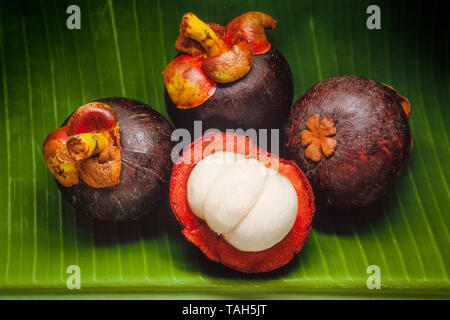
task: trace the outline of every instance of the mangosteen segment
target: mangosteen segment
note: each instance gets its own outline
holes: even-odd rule
[[[241,251],[262,251],[271,247],[282,240],[292,228],[297,214],[297,197],[294,189],[288,180],[275,170],[266,168],[262,162],[231,152],[216,152],[200,161],[195,167],[189,177],[187,188],[187,196],[189,205],[194,214],[205,221],[212,230],[223,237],[232,245]]]
[[[189,64],[193,62],[186,59],[169,64],[164,72],[164,79],[167,91],[173,102],[181,108],[198,106],[211,97],[214,93],[211,89],[212,85],[207,81],[206,77],[211,81],[221,83],[231,83],[244,77],[251,69],[253,62],[253,55],[265,53],[271,48],[265,36],[263,28],[273,28],[276,22],[273,18],[265,14],[257,12],[250,12],[235,19],[225,28],[217,24],[205,23],[192,13],[188,12],[182,18],[180,26],[180,34],[175,43],[176,49],[197,58],[202,59],[195,62],[202,67],[202,73],[196,68],[195,76],[185,71],[189,68],[183,65],[183,62]],[[191,93],[193,98],[188,98]],[[197,85],[193,86],[194,81]]]
[[[217,178],[225,167],[230,167],[239,160],[246,158],[240,153],[228,152],[216,152],[199,161],[190,174],[187,186],[187,197],[189,205],[193,213],[202,220],[205,220],[204,209],[203,207],[206,195],[210,190],[210,186]]]
[[[223,235],[225,240],[240,250],[245,251],[262,251],[270,248],[283,240],[287,234],[291,231],[296,219],[298,211],[298,200],[296,192],[291,183],[287,178],[275,171],[269,174],[266,179],[264,186],[259,198],[252,209],[238,225],[230,232]],[[269,172],[274,170],[269,168]]]
[[[213,231],[220,235],[232,231],[247,214],[255,204],[259,197],[264,186],[265,178],[265,174],[258,171],[262,169],[267,169],[263,165],[259,165],[254,163],[248,159],[240,159],[237,164],[229,161],[225,162],[219,170],[219,174],[207,188],[208,192],[204,194],[196,196],[198,202],[194,207],[201,207],[201,216],[204,216],[207,223]],[[194,189],[197,184],[202,184],[203,177],[209,174],[209,170],[205,168],[206,164],[199,167],[196,166],[193,171],[194,177],[188,180],[188,201],[191,199],[189,189]],[[206,162],[222,162],[219,154],[213,159],[204,158]],[[198,164],[201,165],[203,161]]]
[[[242,272],[252,273],[272,271],[288,263],[304,244],[309,233],[312,217],[314,213],[314,199],[310,185],[295,163],[278,158],[257,147],[251,140],[243,136],[223,133],[206,135],[193,142],[182,155],[173,169],[170,185],[170,198],[173,211],[183,228],[183,233],[187,239],[197,245],[209,258]]]
[[[43,148],[44,158],[49,168],[57,180],[64,186],[68,187],[78,183],[80,179],[94,188],[101,188],[113,186],[119,183],[119,179],[121,168],[121,150],[119,134],[119,127],[115,111],[105,104],[96,102],[87,104],[78,108],[69,119],[66,126],[57,130],[46,138]],[[76,174],[79,179],[73,178]]]

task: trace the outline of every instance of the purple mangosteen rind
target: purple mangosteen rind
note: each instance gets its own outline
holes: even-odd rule
[[[411,145],[411,135],[407,115],[402,104],[406,100],[390,87],[367,78],[349,75],[347,76],[337,76],[318,83],[302,95],[295,104],[283,131],[284,138],[283,153],[286,158],[295,160],[312,183],[316,196],[321,204],[327,207],[348,209],[364,207],[381,198],[388,190],[405,168],[409,158]],[[314,115],[319,115],[322,119],[326,117],[333,120],[336,134],[329,136],[336,141],[335,149],[330,156],[323,155],[319,161],[313,161],[307,155],[306,146],[302,144],[302,132],[309,129],[305,123]]]
[[[93,188],[81,180],[78,184],[68,187],[64,186],[57,181],[58,186],[64,196],[73,206],[77,213],[87,214],[90,218],[118,222],[136,220],[158,209],[163,196],[167,191],[172,166],[171,155],[173,144],[171,140],[172,126],[163,116],[146,104],[130,99],[117,97],[95,100],[95,102],[105,103],[117,113],[117,121],[120,125],[121,163],[120,181],[116,186],[101,188]],[[69,117],[63,124],[63,126],[68,122]]]

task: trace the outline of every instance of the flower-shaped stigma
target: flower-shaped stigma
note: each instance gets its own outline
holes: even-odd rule
[[[301,131],[301,142],[303,147],[307,147],[305,153],[306,157],[316,162],[320,161],[322,158],[322,152],[327,158],[333,155],[335,151],[337,143],[336,139],[328,137],[336,134],[336,128],[333,120],[328,117],[321,118],[319,114],[314,114],[305,122],[308,129]]]

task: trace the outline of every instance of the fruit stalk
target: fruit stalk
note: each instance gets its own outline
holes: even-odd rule
[[[68,150],[71,155],[74,159],[78,161],[86,159],[94,155],[100,154],[102,152],[108,147],[109,141],[105,133],[84,133],[68,137],[67,146]]]
[[[212,57],[217,56],[224,52],[228,50],[227,46],[222,39],[218,37],[216,33],[205,23],[198,18],[195,14],[191,13],[187,13],[183,16],[180,27],[180,32],[187,37],[196,41],[204,48],[208,57]]]

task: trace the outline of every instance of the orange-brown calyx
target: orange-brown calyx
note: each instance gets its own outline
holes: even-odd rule
[[[105,104],[98,102],[93,102],[78,108],[68,120],[67,125],[54,131],[46,138],[43,148],[44,158],[50,170],[57,180],[64,186],[69,187],[79,183],[79,179],[92,187],[99,188],[114,186],[120,182],[121,160],[121,152],[119,128],[115,111]]]
[[[54,131],[47,136],[44,142],[43,149],[43,153],[44,159],[49,169],[60,184],[67,187],[74,185],[79,183],[79,177],[75,167],[75,162],[69,153],[66,147],[66,142],[68,138],[66,128],[65,126]]]
[[[80,107],[75,111],[69,119],[66,126],[67,130],[69,136],[80,133],[101,131],[108,130],[112,130],[117,122],[117,117],[115,111],[106,104],[99,102],[91,102]]]
[[[307,129],[303,130],[301,133],[301,142],[303,147],[307,147],[305,153],[306,157],[318,163],[322,158],[322,152],[327,158],[334,154],[337,144],[336,139],[329,137],[336,134],[336,128],[333,120],[328,117],[321,118],[319,114],[313,114],[306,122]]]
[[[185,55],[181,55],[171,62],[164,70],[164,80],[167,91],[172,101],[180,108],[191,108],[202,104],[213,95],[216,89],[216,84],[204,74],[202,67],[203,58]]]
[[[267,40],[264,29],[274,29],[276,25],[277,21],[271,16],[261,12],[247,12],[229,22],[226,26],[226,40],[233,44],[242,41],[246,42],[251,47],[253,54],[264,54],[271,48],[271,44]]]
[[[203,70],[208,77],[217,82],[225,83],[234,81],[243,77],[250,69],[252,62],[252,51],[243,44],[237,44],[229,47],[222,38],[226,31],[218,25],[205,23],[192,13],[186,13],[182,19],[180,27],[180,34],[187,38],[195,41],[200,44],[204,51],[206,56],[205,60],[202,62]]]
[[[213,23],[204,23],[194,14],[189,12],[182,17],[180,28],[180,34],[176,41],[175,46],[176,50],[189,54],[192,59],[178,57],[167,66],[163,73],[167,91],[173,102],[180,108],[189,108],[201,105],[214,94],[216,86],[214,82],[227,83],[241,79],[250,71],[253,61],[253,52],[251,46],[244,40],[234,36],[233,43],[226,41],[227,31],[224,27]]]
[[[206,58],[206,54],[204,50],[201,45],[197,42],[187,37],[180,33],[175,43],[175,49],[182,52],[195,57],[199,57]]]
[[[217,56],[205,59],[202,65],[203,70],[213,81],[221,83],[226,83],[235,81],[245,76],[249,71],[252,65],[253,59],[253,55],[250,47],[244,42],[239,42],[231,47],[231,49]]]
[[[399,94],[397,95],[402,99],[401,104],[404,111],[406,115],[407,119],[411,118],[410,117],[411,111],[411,107],[410,103],[408,99],[404,97]]]
[[[401,100],[401,105],[408,119],[410,118],[411,110],[411,106],[409,100],[405,97],[401,95],[391,86],[383,83],[384,86],[387,87],[395,92],[395,93]]]
[[[121,162],[121,150],[119,132],[119,126],[118,123],[112,132],[98,134],[98,136],[103,136],[104,138],[99,139],[91,155],[80,161],[76,162],[76,167],[80,177],[87,184],[95,188],[101,188],[114,186],[120,182]],[[96,133],[88,133],[85,135],[91,135],[93,136],[86,139],[95,139]],[[104,146],[103,143],[107,143]]]

